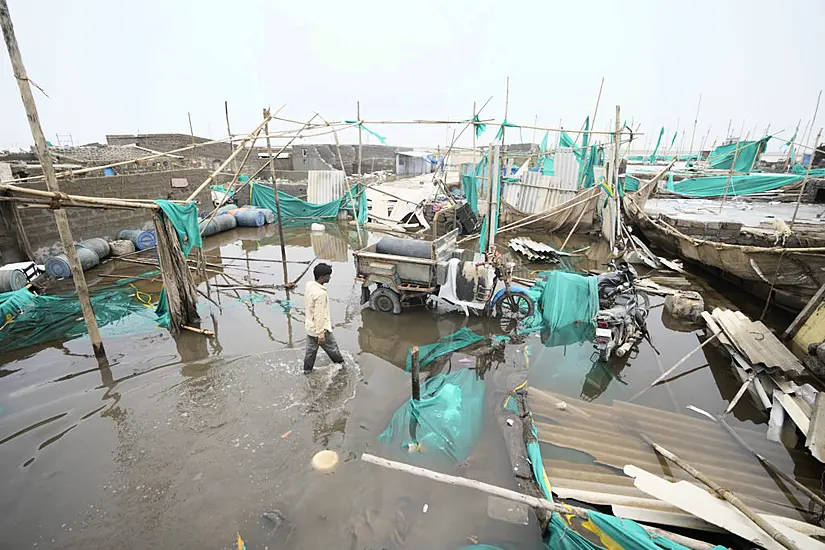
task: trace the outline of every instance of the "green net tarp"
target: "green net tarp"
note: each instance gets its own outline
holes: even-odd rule
[[[154,312],[157,318],[157,323],[159,327],[169,328],[170,324],[170,316],[167,296],[165,288],[163,288],[160,293],[158,302]]]
[[[474,213],[478,214],[478,199],[480,191],[486,189],[483,178],[488,170],[488,157],[486,153],[477,164],[473,168],[473,174],[464,173],[461,178],[462,190],[470,206]]]
[[[631,192],[638,191],[640,184],[640,180],[630,175],[625,175],[624,190],[626,192]]]
[[[465,461],[482,432],[485,385],[476,375],[474,371],[463,369],[449,374],[440,374],[426,380],[421,388],[421,399],[417,401],[410,399],[395,412],[388,427],[377,439],[384,444],[397,445],[402,449],[426,455],[442,454],[457,462]]]
[[[280,209],[284,220],[335,220],[341,210],[350,212],[360,225],[367,221],[367,202],[366,195],[361,185],[356,185],[351,188],[353,198],[347,192],[340,199],[321,204],[315,204],[307,202],[279,190]],[[269,209],[274,213],[278,212],[273,188],[263,184],[251,184],[251,205]],[[355,207],[355,213],[352,207],[354,201]]]
[[[488,222],[493,224],[491,233],[494,237],[498,232],[501,190],[501,172],[493,174],[491,185],[492,185],[491,196],[500,198],[494,202],[496,210],[492,214],[492,220],[488,220],[486,215],[483,220],[480,232],[479,245],[479,252],[485,252],[487,245]]]
[[[373,136],[377,138],[382,145],[387,145],[387,138],[378,134],[378,133],[366,127],[362,122],[354,120],[345,120],[345,123],[352,124],[356,125]]]
[[[587,276],[559,271],[552,271],[545,283],[541,299],[541,307],[543,320],[551,332],[567,326],[584,324],[591,325],[599,307],[598,298],[597,278],[593,276]]]
[[[719,146],[712,151],[708,158],[708,168],[730,170],[735,158],[735,165],[734,170],[738,172],[751,172],[759,158],[766,148],[767,142],[772,138],[769,136],[756,141],[741,141]]]
[[[703,197],[734,196],[745,195],[773,190],[802,181],[803,177],[798,175],[770,174],[751,174],[749,175],[719,176],[692,178],[686,179],[676,182],[669,180],[666,186],[667,190],[687,197]]]
[[[481,341],[485,339],[468,328],[465,327],[449,335],[442,337],[436,343],[419,346],[419,366],[423,368],[430,364],[437,358]],[[412,350],[410,349],[407,354],[406,361],[406,371],[410,373],[412,366]]]
[[[86,334],[87,330],[76,293],[38,296],[25,289],[16,291],[0,294],[0,311],[4,315],[0,326],[7,325],[0,332],[0,352],[8,351],[61,339],[72,339]],[[133,279],[92,292],[91,301],[101,334],[105,336],[121,336],[127,334],[146,332],[157,326],[154,311],[137,297],[136,290],[128,285]]]
[[[792,167],[791,172],[798,175],[806,175],[807,171],[807,167],[797,163]],[[810,172],[810,177],[825,177],[825,168],[812,168]]]
[[[202,239],[199,227],[199,222],[197,204],[194,202],[190,202],[185,205],[179,205],[166,200],[158,200],[154,202],[159,205],[164,214],[169,220],[176,231],[181,248],[186,258],[193,247],[202,248]]]

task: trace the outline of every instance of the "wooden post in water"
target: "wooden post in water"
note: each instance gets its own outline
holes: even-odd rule
[[[6,0],[0,0],[0,24],[15,76],[29,123],[36,151],[40,161],[47,189],[54,194],[60,192],[51,158],[40,122],[30,83],[18,45]],[[101,367],[108,366],[108,361],[92,306],[86,281],[76,250],[67,215],[66,209],[54,209],[54,216],[61,242],[68,259],[79,302],[87,328],[95,355]]]
[[[268,129],[268,122],[271,117],[268,109],[264,108],[263,113],[264,119],[266,122],[264,126],[266,137],[267,152],[269,160],[270,173],[272,180],[277,212],[276,213],[278,225],[279,239],[281,254],[283,273],[284,284],[289,285],[287,266],[286,260],[287,260],[283,230],[282,215],[279,198],[279,194],[275,171],[273,154]]]
[[[413,346],[411,353],[411,389],[412,399],[416,401],[420,401],[420,384],[419,377],[420,373],[419,356],[419,350],[418,346]]]

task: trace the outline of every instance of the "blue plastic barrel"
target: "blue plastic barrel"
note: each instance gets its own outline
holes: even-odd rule
[[[80,242],[76,244],[76,248],[86,248],[94,251],[100,260],[101,259],[108,257],[110,253],[110,246],[106,239],[100,238],[92,238]]]
[[[155,247],[156,245],[156,241],[154,233],[152,232],[136,230],[121,230],[117,235],[117,239],[131,240],[135,246],[137,250],[143,250]]]
[[[206,220],[200,222],[199,226],[202,236],[206,237],[229,230],[233,229],[238,225],[234,215],[226,213],[215,216],[209,223],[207,227]]]
[[[53,257],[46,260],[45,267],[48,274],[55,278],[67,278],[72,276],[70,266],[66,254],[61,254]],[[83,272],[99,264],[99,258],[93,250],[86,248],[77,248],[76,250]]]
[[[26,286],[28,282],[28,280],[24,272],[19,269],[0,269],[0,292],[8,292],[18,290]]]
[[[265,219],[264,214],[261,210],[240,209],[235,211],[234,216],[238,226],[245,227],[259,227],[265,225]]]
[[[238,208],[239,207],[235,204],[231,203],[227,203],[219,208],[217,213],[218,215],[226,212],[230,210],[234,210]]]
[[[264,216],[265,223],[268,224],[274,223],[276,218],[275,214],[272,210],[264,208],[255,207],[247,206],[243,209],[250,210],[256,210],[262,212]]]

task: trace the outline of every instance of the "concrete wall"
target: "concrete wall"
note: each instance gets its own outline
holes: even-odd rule
[[[210,171],[205,169],[186,169],[106,177],[88,178],[60,181],[61,191],[68,194],[112,198],[163,199],[183,200],[208,177]],[[99,209],[98,208],[66,208],[75,241],[96,237],[114,238],[120,229],[152,229],[151,212],[145,209]],[[19,210],[24,227],[39,262],[62,252],[52,210],[47,209],[28,208]],[[17,244],[16,234],[7,209],[0,209],[0,261],[5,264],[23,259]],[[201,209],[212,207],[208,187],[196,197]],[[188,188],[171,188],[171,178],[185,178],[188,182]],[[43,181],[31,184],[32,188],[46,190]]]

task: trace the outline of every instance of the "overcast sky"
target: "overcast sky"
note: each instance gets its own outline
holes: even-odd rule
[[[228,99],[233,133],[248,132],[258,124],[263,106],[286,104],[282,115],[305,121],[316,110],[329,120],[355,119],[356,99],[361,101],[363,120],[468,119],[475,101],[480,105],[493,96],[482,117],[503,118],[506,76],[510,77],[509,121],[532,125],[537,115],[540,126],[579,128],[587,114],[592,117],[602,76],[606,80],[595,126],[604,131],[620,104],[622,119],[637,122],[652,140],[664,124],[668,145],[677,125],[687,130],[683,148],[688,148],[700,92],[702,96],[696,145],[711,128],[708,144],[724,135],[732,118],[735,132],[763,134],[767,125],[787,140],[801,118],[800,136],[812,117],[818,92],[825,87],[825,72],[818,61],[825,22],[824,1],[617,1],[613,0],[504,2],[451,0],[407,2],[378,1],[150,0],[131,2],[107,0],[7,0],[30,78],[48,92],[49,98],[34,92],[47,139],[56,142],[56,134],[71,134],[75,144],[105,140],[106,133],[189,132],[187,112],[191,112],[196,135],[218,138],[226,135],[223,102]],[[0,148],[30,147],[30,133],[6,52],[0,54]],[[443,145],[452,134],[452,127],[372,126],[393,145]],[[508,130],[507,142],[533,139],[533,130]],[[340,136],[344,142],[357,142],[357,132],[349,129]],[[825,123],[825,113],[820,112],[813,134]],[[488,131],[480,141],[488,144],[496,132]],[[458,144],[471,144],[469,130]]]

